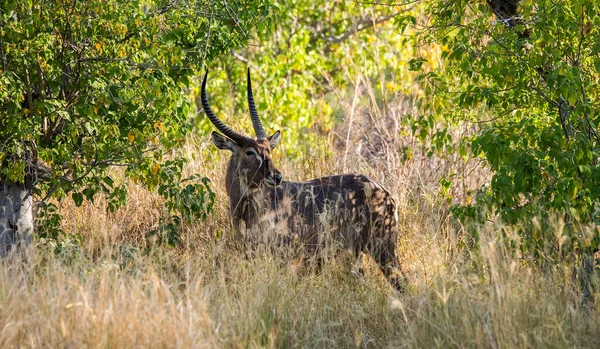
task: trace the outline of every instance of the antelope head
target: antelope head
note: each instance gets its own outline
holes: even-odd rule
[[[274,166],[270,154],[271,150],[277,145],[281,138],[281,134],[279,130],[272,135],[267,137],[262,124],[260,120],[254,103],[249,69],[248,68],[247,83],[247,91],[250,114],[252,122],[256,135],[256,139],[245,136],[235,131],[225,124],[214,114],[209,105],[206,93],[206,84],[208,72],[206,73],[201,86],[201,96],[202,106],[206,114],[212,123],[222,134],[215,132],[212,133],[212,141],[219,149],[228,150],[233,153],[232,161],[237,172],[237,177],[249,188],[253,189],[258,187],[263,183],[269,186],[276,186],[280,184],[282,180],[282,176]]]

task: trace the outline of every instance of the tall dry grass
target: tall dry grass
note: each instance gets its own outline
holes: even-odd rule
[[[348,170],[363,172],[385,184],[398,200],[401,221],[398,248],[401,263],[409,277],[409,291],[396,295],[371,260],[366,260],[364,276],[351,273],[351,262],[342,256],[324,266],[320,273],[270,253],[250,257],[236,244],[229,219],[223,182],[227,157],[212,150],[207,138],[192,137],[182,152],[190,160],[185,172],[211,177],[218,200],[213,214],[205,221],[184,229],[181,247],[155,246],[145,235],[157,225],[163,209],[161,198],[130,181],[128,205],[111,215],[101,199],[78,208],[67,202],[61,203],[65,231],[81,234],[82,244],[66,244],[57,255],[38,247],[24,264],[18,257],[0,262],[0,347],[113,347],[376,347],[600,347],[600,308],[594,303],[583,303],[580,286],[574,281],[569,263],[558,261],[555,267],[542,269],[507,250],[498,238],[498,231],[510,232],[510,228],[493,222],[481,228],[477,249],[469,249],[465,233],[449,216],[446,200],[438,195],[438,178],[471,166],[454,158],[428,157],[417,148],[410,159],[400,159],[402,147],[415,142],[408,136],[399,140],[376,132],[389,129],[387,118],[398,121],[404,114],[368,102],[374,92],[368,88],[355,90],[366,109],[380,116],[353,119],[374,131],[368,136],[349,133],[349,125],[340,125],[334,132],[342,136],[334,150],[334,158],[308,156],[295,163],[283,162],[283,172],[296,179]],[[486,172],[474,171],[465,180],[462,193],[486,180]],[[358,141],[365,143],[365,151],[354,151]],[[367,151],[371,145],[382,152]]]
[[[84,248],[62,257],[37,251],[26,265],[14,260],[4,261],[0,269],[0,347],[362,347],[598,347],[600,343],[600,311],[596,305],[582,303],[580,288],[572,282],[566,265],[543,271],[519,261],[492,237],[493,230],[483,231],[479,257],[473,257],[457,248],[445,234],[453,234],[449,228],[443,233],[427,230],[414,222],[403,226],[400,250],[401,259],[410,276],[410,290],[404,295],[395,294],[372,263],[367,262],[364,277],[351,275],[349,263],[342,259],[328,263],[320,273],[296,268],[286,260],[270,254],[247,258],[242,251],[229,247],[225,239],[206,242],[195,240],[186,249],[154,248],[150,253],[138,251],[123,253],[119,246],[104,245],[100,256],[91,257]]]

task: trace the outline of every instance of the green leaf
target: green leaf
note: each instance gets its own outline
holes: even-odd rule
[[[81,205],[83,201],[83,195],[80,193],[73,193],[72,196],[72,198],[74,202],[77,207],[81,206]]]
[[[416,59],[412,59],[408,62],[409,64],[409,70],[412,71],[420,71],[422,68],[423,63],[426,62],[426,59],[422,58],[414,58]]]

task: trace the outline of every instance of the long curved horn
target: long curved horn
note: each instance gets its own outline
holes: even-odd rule
[[[247,91],[250,114],[254,129],[258,139],[267,138],[263,127],[258,115],[254,102],[252,90],[250,72],[250,68],[248,68],[247,79]]]
[[[201,96],[202,106],[207,116],[214,126],[226,136],[239,144],[247,144],[249,139],[246,137],[236,132],[222,122],[214,113],[210,107],[207,97],[206,92],[206,83],[207,79],[208,71],[207,71],[203,80],[201,88]]]

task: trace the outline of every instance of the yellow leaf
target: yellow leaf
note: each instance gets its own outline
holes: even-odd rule
[[[24,111],[24,113],[27,117],[29,114],[29,109],[25,108]]]
[[[95,46],[96,50],[99,51],[101,50],[101,45],[100,43],[96,43]]]
[[[153,126],[155,130],[159,130],[163,133],[166,132],[166,128],[163,122],[161,121],[156,121]]]
[[[129,133],[128,136],[129,142],[132,143],[134,142],[135,138],[133,134],[131,133]]]
[[[154,175],[157,175],[160,169],[160,164],[156,164],[153,168],[153,171]]]

